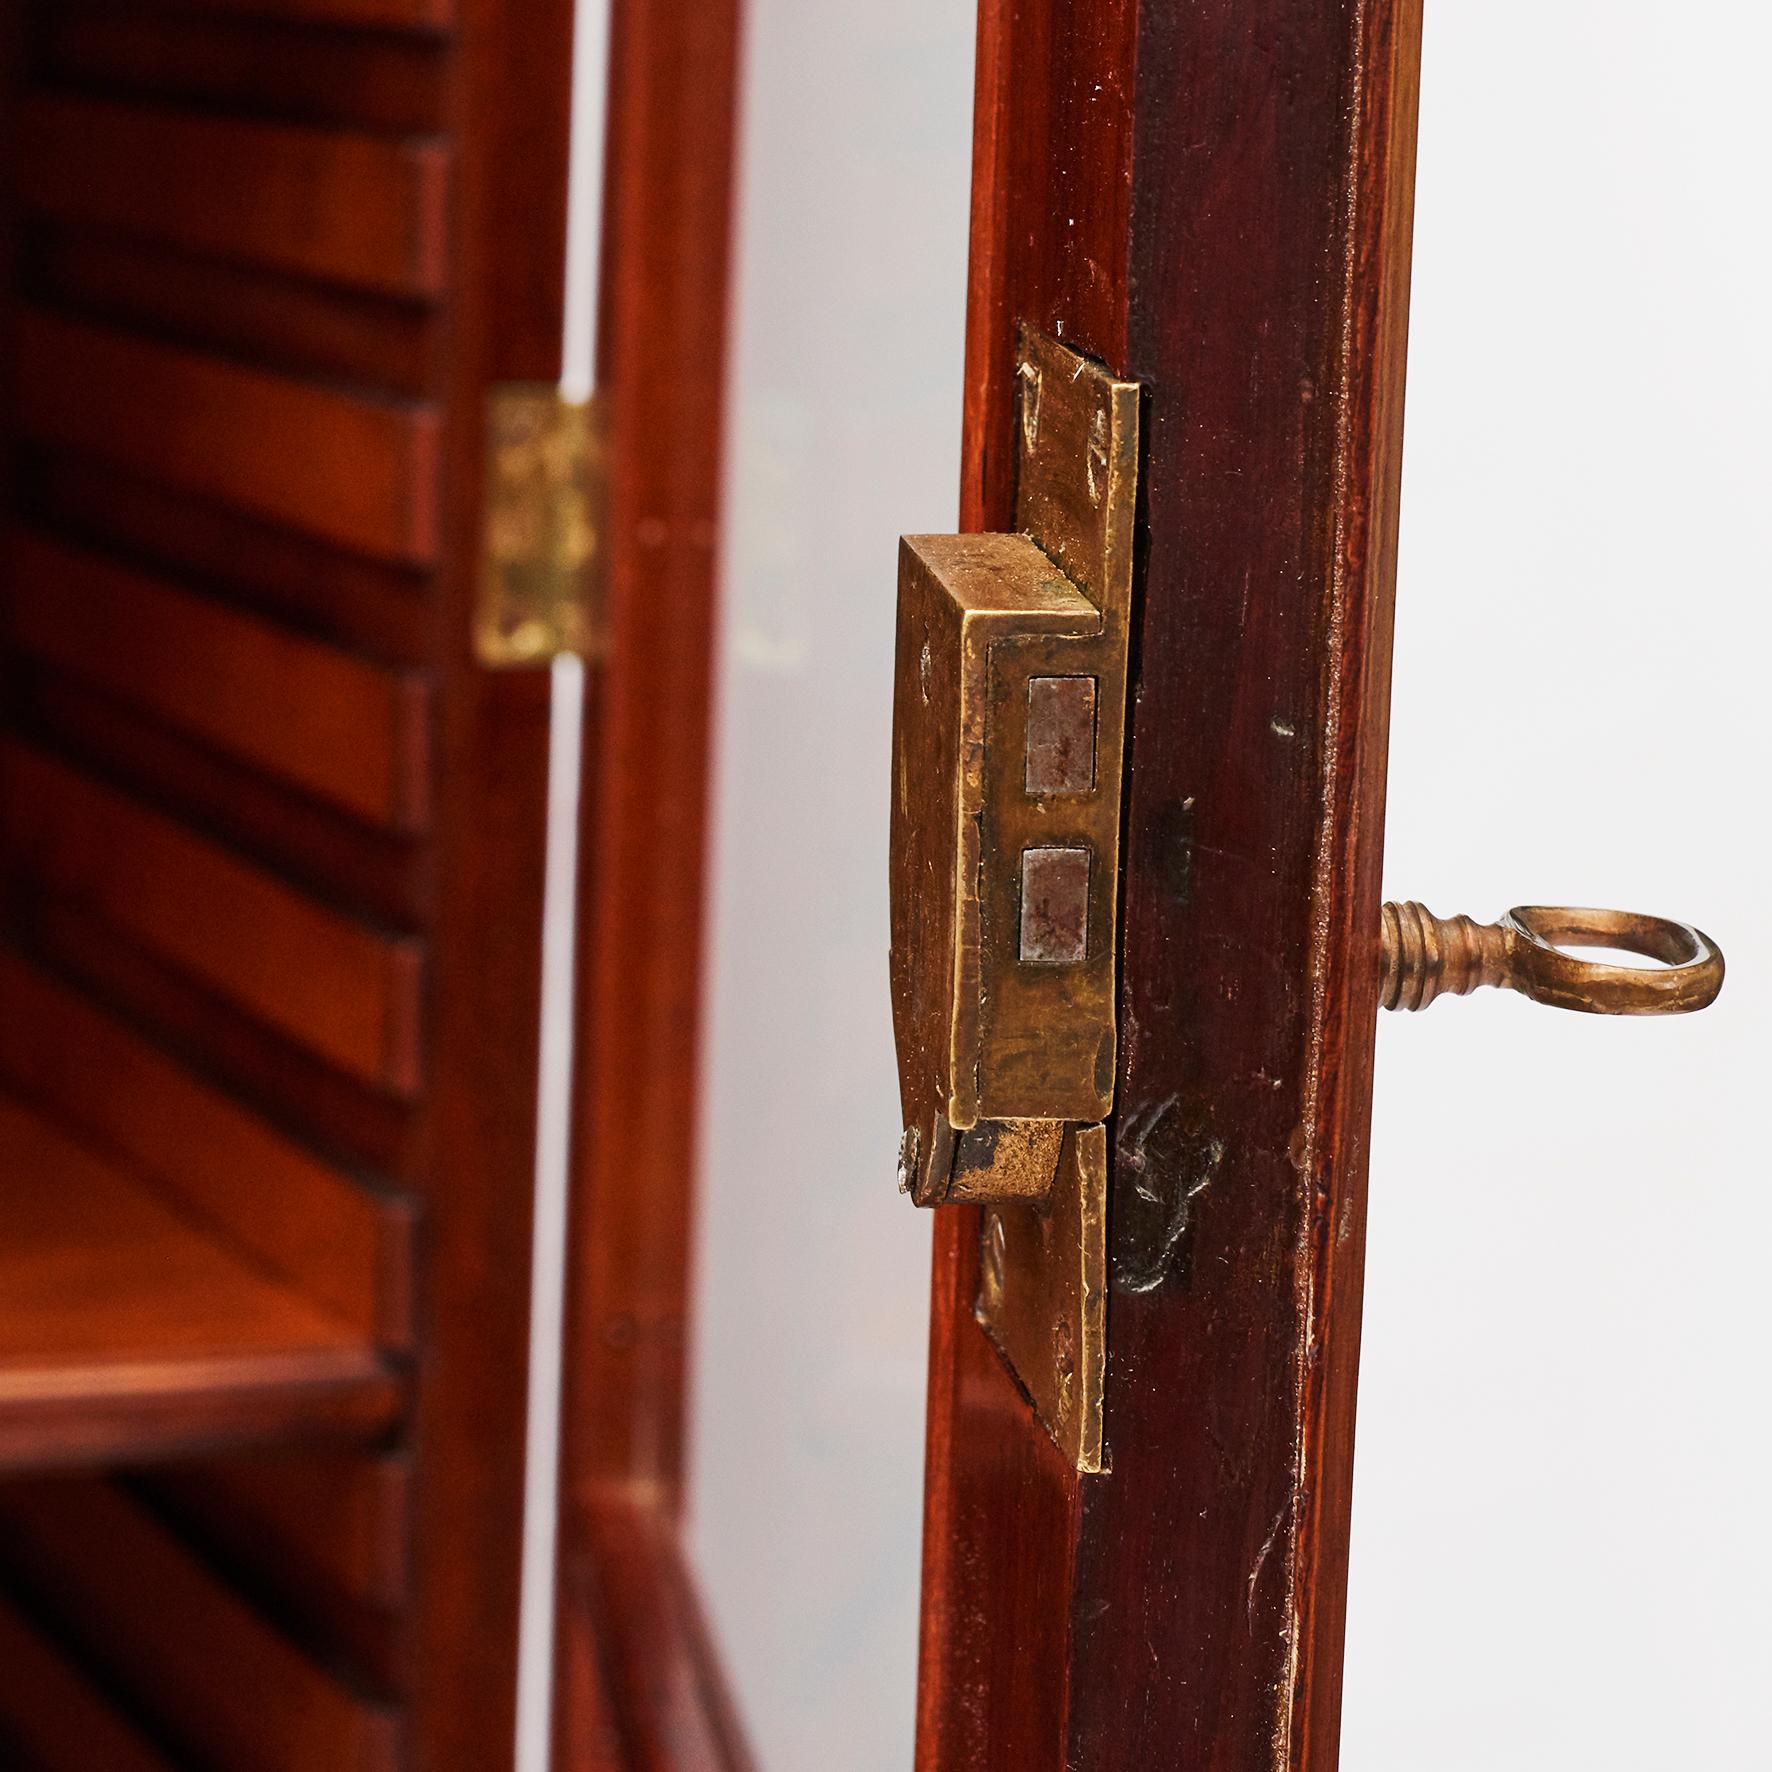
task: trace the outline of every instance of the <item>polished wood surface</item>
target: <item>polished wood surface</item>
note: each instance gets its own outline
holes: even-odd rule
[[[403,1606],[411,1597],[414,1554],[410,1530],[415,1461],[407,1450],[279,1450],[160,1467],[153,1473],[157,1493],[169,1497],[182,1517],[203,1519],[207,1530],[240,1545],[252,1544],[257,1559],[300,1564],[338,1595],[385,1614]]]
[[[55,528],[147,564],[152,571],[237,597],[243,604],[286,619],[328,639],[396,664],[426,664],[433,640],[428,574],[407,564],[373,559],[291,529],[274,526],[239,508],[192,499],[145,470],[130,471],[112,459],[51,451],[31,457],[28,480],[36,513]],[[376,359],[374,377],[386,381],[394,371],[385,359]]]
[[[4,1599],[0,1599],[0,1660],[13,1676],[0,1685],[0,1747],[14,1756],[6,1762],[32,1772],[172,1772],[171,1765],[118,1712],[92,1682],[29,1617]]]
[[[451,355],[442,382],[449,422],[444,570],[434,611],[442,695],[437,727],[439,800],[429,1064],[432,1106],[423,1134],[429,1238],[418,1306],[429,1327],[416,1395],[411,1744],[413,1772],[510,1765],[515,1728],[528,1348],[550,684],[545,673],[486,673],[473,659],[469,636],[479,568],[485,392],[493,381],[555,379],[560,371],[573,9],[569,0],[458,0],[449,112],[457,140]]]
[[[439,415],[429,407],[402,405],[164,345],[49,313],[28,312],[18,321],[18,398],[21,429],[31,441],[113,459],[204,498],[225,502],[372,556],[423,563],[435,560],[438,544]]]
[[[260,1272],[244,1254],[168,1208],[159,1196],[76,1144],[38,1116],[0,1096],[0,1377],[0,1468],[92,1460],[105,1454],[143,1457],[245,1439],[340,1434],[367,1438],[396,1419],[402,1389],[369,1338]]]
[[[1376,952],[1419,9],[1411,1],[1248,5],[986,3],[981,14],[962,527],[1000,530],[1011,513],[1013,329],[1036,324],[1146,386],[1142,566],[1128,774],[1117,1110],[1113,1127],[1106,1474],[1080,1478],[1064,1467],[973,1321],[978,1231],[969,1214],[949,1213],[937,1233],[919,1745],[922,1772],[1007,1766],[1070,1772],[1149,1765],[1328,1772],[1336,1758]]]
[[[680,1504],[694,1151],[717,538],[737,73],[738,0],[616,0],[599,337],[599,382],[608,403],[608,647],[591,686],[582,828],[583,869],[573,1167],[572,1293],[568,1334],[568,1472],[573,1483],[644,1486],[670,1515]]]
[[[399,1196],[374,1194],[175,1062],[127,1024],[100,1011],[62,983],[15,955],[0,953],[0,1074],[36,1111],[146,1181],[185,1216],[208,1222],[252,1260],[368,1341],[401,1348],[412,1336],[411,1268],[414,1213]]]
[[[0,1317],[0,1364],[14,1349],[74,1401],[9,1462],[105,1464],[128,1478],[0,1490],[30,1521],[0,1535],[0,1584],[61,1657],[180,1765],[441,1768],[508,1765],[513,1735],[548,696],[546,677],[488,677],[468,648],[480,515],[481,424],[489,381],[554,375],[560,335],[571,7],[495,0],[78,0],[19,8],[4,199],[7,496],[0,833],[0,1072],[36,1118],[114,1177],[119,1193],[61,1226],[28,1167],[6,1173],[36,1240],[40,1346]],[[119,1350],[149,1340],[168,1356],[140,1371],[177,1393],[177,1416],[103,1391]],[[328,1413],[310,1370],[334,1340],[372,1373]],[[154,1629],[190,1638],[188,1663],[151,1642]],[[164,1618],[147,1607],[172,1547]],[[50,1268],[75,1281],[57,1320]]]
[[[26,212],[237,260],[257,261],[317,279],[404,294],[438,294],[445,274],[447,151],[434,140],[414,140],[59,97],[29,101],[16,119],[20,198]]]
[[[164,100],[168,97],[243,112],[265,111],[287,121],[341,125],[351,129],[429,133],[446,127],[451,44],[443,35],[382,30],[343,32],[329,23],[303,17],[301,7],[241,6],[232,18],[224,7],[142,5],[130,0],[64,0],[38,22],[37,50],[43,73],[60,87]]]
[[[309,793],[322,796],[360,817],[405,828],[423,824],[429,788],[427,685],[413,673],[399,673],[146,574],[37,534],[15,537],[3,623],[17,649]],[[280,687],[275,700],[263,693],[267,682]]]
[[[471,9],[466,0],[365,0],[148,0],[148,5],[196,12],[269,18],[319,24],[377,28],[439,29],[456,23],[459,14]]]
[[[373,1567],[411,1574],[412,1485],[384,1481],[391,1471],[410,1475],[413,1461],[401,1448],[310,1443],[212,1459],[160,1461],[129,1474],[130,1488],[184,1543],[246,1596],[274,1596],[274,1620],[286,1634],[316,1649],[360,1691],[374,1692],[394,1708],[409,1701],[412,1689],[409,1614],[413,1593],[409,1578],[390,1599],[364,1584]],[[387,1555],[393,1545],[401,1547],[403,1564]]]
[[[744,1771],[749,1763],[698,1611],[679,1536],[685,1474],[686,1373],[695,1180],[697,1084],[718,534],[740,17],[739,0],[614,0],[597,377],[608,415],[608,648],[590,677],[581,837],[581,884],[556,1700],[556,1757],[563,1766]]]
[[[37,291],[44,297],[98,322],[147,330],[167,343],[206,346],[300,377],[381,384],[391,396],[420,400],[434,381],[444,347],[444,331],[435,307],[371,292],[303,281],[256,266],[222,263],[74,227],[46,224],[38,230],[34,260]]]
[[[422,954],[417,942],[391,937],[289,888],[284,882],[30,746],[0,744],[0,790],[13,862],[33,883],[97,914],[330,1062],[385,1089],[408,1094],[418,1087]]]
[[[353,1690],[300,1644],[255,1610],[185,1546],[147,1506],[118,1486],[92,1479],[22,1482],[0,1486],[0,1548],[38,1606],[120,1694],[198,1764],[246,1768],[261,1772],[395,1772],[401,1762],[400,1720],[388,1706]]]
[[[560,1573],[562,1722],[555,1758],[563,1772],[755,1772],[673,1521],[643,1498],[604,1494],[570,1515]]]

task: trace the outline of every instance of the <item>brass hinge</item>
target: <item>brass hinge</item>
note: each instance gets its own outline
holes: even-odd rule
[[[568,399],[551,383],[495,383],[488,396],[482,557],[474,620],[474,648],[481,663],[494,669],[542,666],[560,654],[596,655],[603,637],[603,499],[605,451],[599,400]]]

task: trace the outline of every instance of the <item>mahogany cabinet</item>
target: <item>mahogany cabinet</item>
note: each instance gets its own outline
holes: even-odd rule
[[[552,1662],[551,1762],[563,1772],[738,1772],[750,1762],[684,1553],[685,1430],[710,701],[739,0],[612,0],[597,290],[567,291],[574,17],[570,0],[19,0],[5,19],[0,414],[0,1763],[34,1772],[500,1772],[514,1764],[520,1653]],[[1117,745],[1068,786],[1125,785],[1089,830],[1103,856],[1070,933],[1023,940],[1022,960],[1095,962],[1096,1068],[1046,1144],[1099,1183],[1082,1435],[1067,1321],[1054,1380],[1005,1344],[1000,1247],[976,1189],[1022,1131],[970,1158],[907,1122],[906,1191],[943,1204],[935,1237],[917,1762],[924,1772],[1335,1767],[1375,1012],[1458,972],[1379,904],[1420,0],[982,0],[960,523],[1028,566],[1078,564],[1028,513],[1041,375],[1110,390],[1101,429],[1073,426],[1077,474],[1110,477],[1124,719],[1090,684],[1087,742]],[[594,309],[600,487],[588,519],[600,587],[586,652],[571,1070],[558,1494],[527,1462],[548,788],[550,675],[476,654],[496,390],[562,378],[564,332]],[[1046,583],[1064,620],[1099,619]]]

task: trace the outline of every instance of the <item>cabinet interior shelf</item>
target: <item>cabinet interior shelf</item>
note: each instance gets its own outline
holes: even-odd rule
[[[399,1418],[403,1386],[375,1347],[163,1199],[151,1187],[87,1149],[19,1101],[0,1094],[0,1471],[58,1465],[116,1463],[281,1441],[372,1436]]]

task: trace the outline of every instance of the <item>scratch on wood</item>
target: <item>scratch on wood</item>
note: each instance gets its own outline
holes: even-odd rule
[[[1267,1559],[1291,1511],[1291,1505],[1283,1506],[1276,1515],[1269,1532],[1258,1552],[1248,1578],[1248,1595],[1247,1606],[1249,1625],[1253,1628],[1255,1620],[1255,1595],[1257,1583]]]
[[[1184,1123],[1178,1096],[1172,1095],[1129,1114],[1115,1143],[1121,1169],[1132,1179],[1134,1198],[1157,1210],[1152,1223],[1130,1251],[1117,1254],[1116,1284],[1121,1290],[1136,1293],[1152,1292],[1169,1276],[1192,1221],[1194,1203],[1213,1183],[1226,1152],[1221,1140]]]

